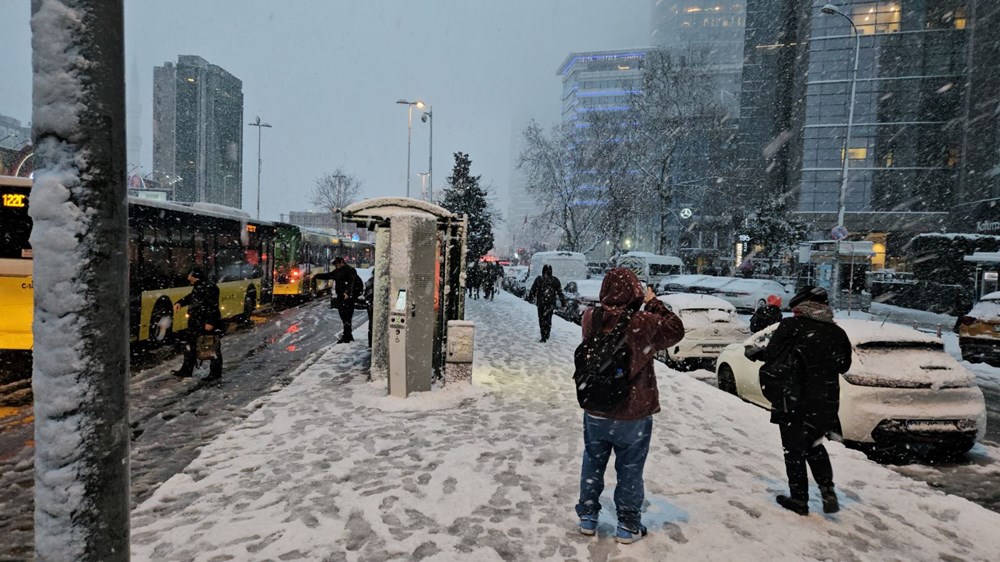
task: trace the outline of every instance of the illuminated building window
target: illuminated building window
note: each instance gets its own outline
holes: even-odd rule
[[[851,14],[859,33],[863,35],[878,33],[894,33],[900,31],[901,11],[898,1],[884,2],[880,1],[854,5]]]
[[[884,167],[892,167],[894,162],[894,156],[892,152],[890,150],[884,157]]]
[[[952,168],[958,165],[959,159],[959,152],[958,148],[952,148],[948,150],[947,162],[946,163],[947,167]]]
[[[848,149],[848,155],[851,160],[863,160],[867,158],[867,150],[866,146],[861,148],[852,148]],[[843,150],[841,150],[841,160],[843,160]]]

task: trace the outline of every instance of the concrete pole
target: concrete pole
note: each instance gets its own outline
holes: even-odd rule
[[[123,0],[32,0],[33,125],[35,168],[29,211],[33,220],[34,330],[33,376],[35,427],[35,560],[129,561],[129,483],[128,350],[127,225]]]

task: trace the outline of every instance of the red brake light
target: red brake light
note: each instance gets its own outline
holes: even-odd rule
[[[297,268],[296,268],[291,271],[292,278],[293,277],[299,277],[300,275],[300,270]]]

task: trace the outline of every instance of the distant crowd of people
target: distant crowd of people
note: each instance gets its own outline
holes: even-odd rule
[[[479,299],[481,290],[484,298],[493,301],[499,284],[504,274],[503,268],[500,264],[493,262],[470,263],[466,270],[466,287],[467,295],[474,299]]]

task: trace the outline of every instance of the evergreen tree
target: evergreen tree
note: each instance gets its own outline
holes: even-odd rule
[[[495,217],[487,198],[487,191],[480,185],[481,176],[470,175],[471,161],[467,153],[456,152],[452,175],[447,178],[448,186],[444,191],[444,198],[441,203],[442,207],[455,214],[464,214],[468,217],[467,238],[467,260],[476,262],[494,246],[493,224]]]

